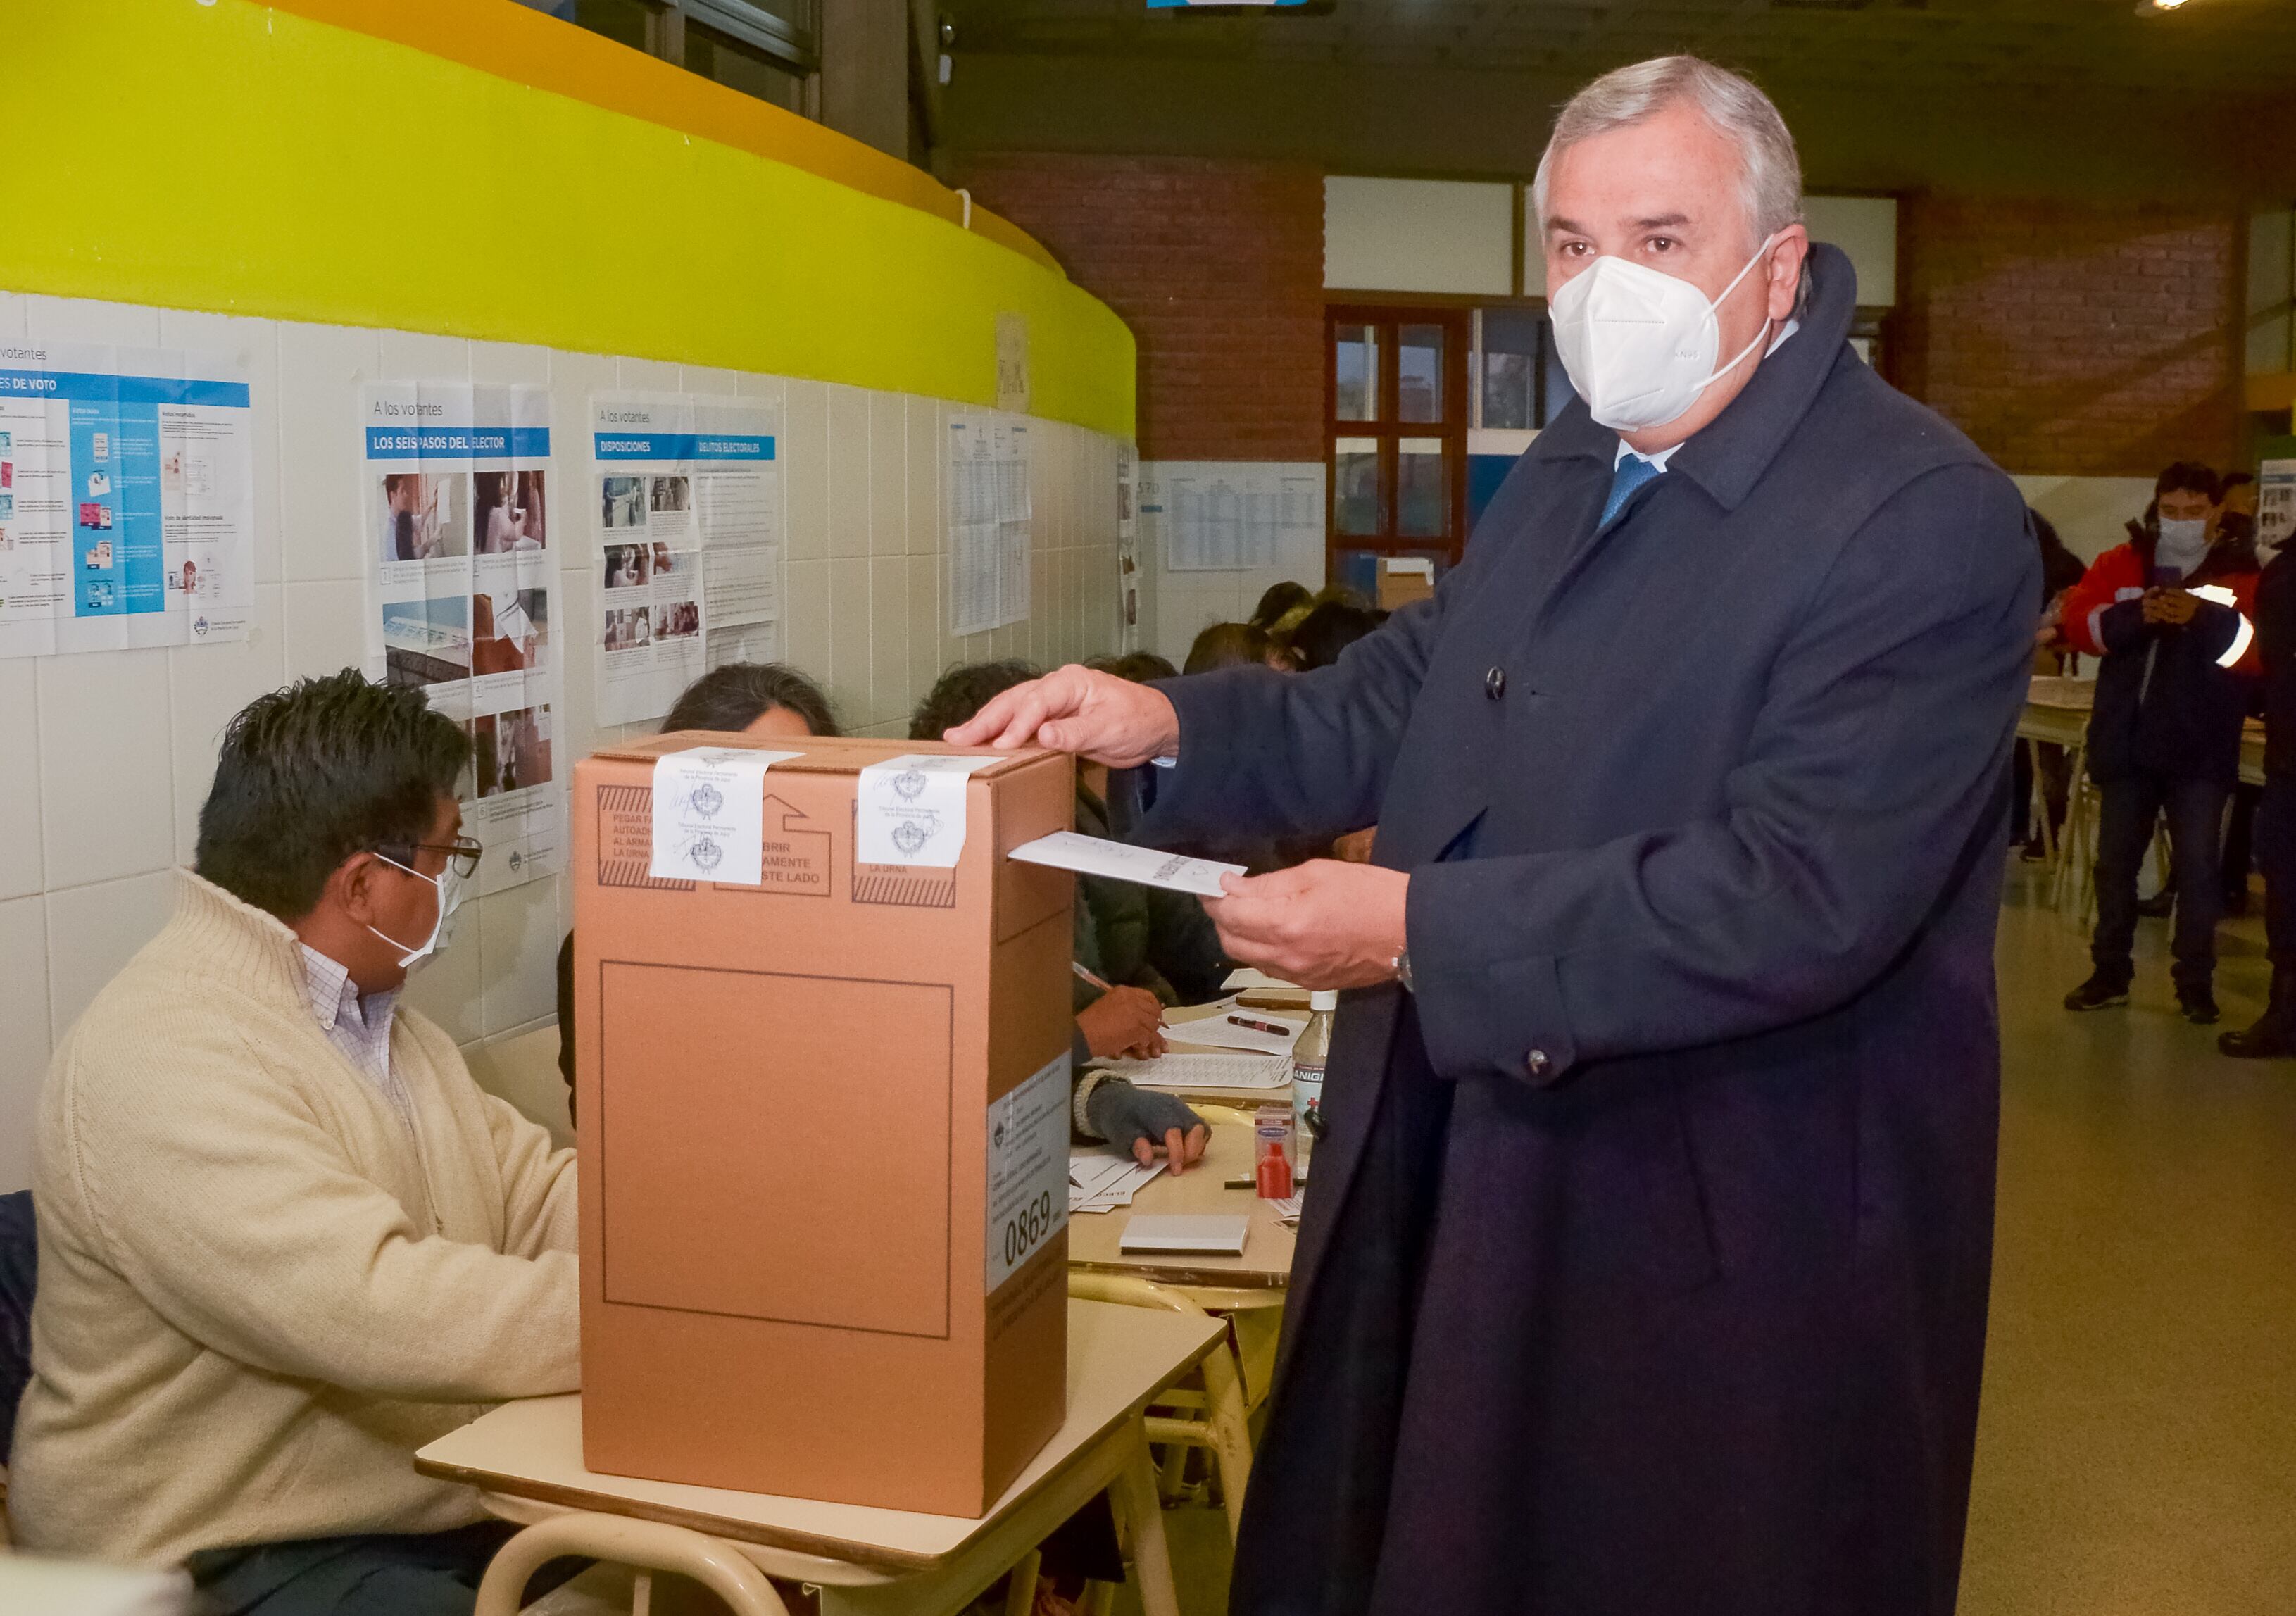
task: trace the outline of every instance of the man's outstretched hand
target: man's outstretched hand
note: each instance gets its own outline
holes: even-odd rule
[[[1115,768],[1134,767],[1158,757],[1176,755],[1178,743],[1177,714],[1168,698],[1152,688],[1071,664],[1041,678],[1012,688],[993,698],[972,721],[947,731],[944,739],[952,744],[1013,749],[1033,743],[1056,751],[1078,753]]]

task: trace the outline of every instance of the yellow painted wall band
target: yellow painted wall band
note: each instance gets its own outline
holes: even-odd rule
[[[352,8],[347,0],[298,0],[297,10],[227,0],[74,0],[70,5],[0,5],[0,60],[10,63],[10,226],[0,234],[0,288],[283,318],[400,328],[823,379],[985,404],[995,400],[995,316],[1005,310],[1029,318],[1033,413],[1128,438],[1134,422],[1134,342],[1114,314],[1036,258],[866,186],[387,38],[300,13]],[[552,49],[606,49],[634,77],[672,72],[697,100],[723,91],[655,62],[496,0],[468,0],[481,43],[519,39],[527,22],[561,30],[536,36]],[[850,164],[862,179],[882,156],[792,118],[809,143],[798,156]],[[398,0],[356,8],[373,12],[463,12],[447,0]]]
[[[507,78],[805,168],[844,185],[962,224],[966,214],[960,196],[914,166],[816,123],[508,0],[273,0],[275,8],[406,45]],[[1000,217],[975,207],[969,227],[1059,271],[1059,264],[1035,239]]]

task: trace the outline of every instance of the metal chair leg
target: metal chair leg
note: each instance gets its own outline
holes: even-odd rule
[[[1042,1562],[1039,1551],[1032,1548],[1013,1569],[1009,1575],[1007,1594],[1004,1604],[1004,1616],[1029,1616],[1035,1606],[1037,1587],[1040,1577]]]
[[[1180,1616],[1177,1591],[1153,1467],[1144,1438],[1110,1491],[1127,1536],[1132,1571],[1138,1587],[1144,1616]]]
[[[516,1616],[527,1582],[542,1563],[564,1556],[579,1556],[685,1575],[708,1587],[739,1616],[790,1616],[784,1603],[767,1578],[730,1545],[692,1530],[620,1516],[579,1513],[552,1517],[523,1530],[504,1545],[490,1563],[479,1588],[472,1616]]]

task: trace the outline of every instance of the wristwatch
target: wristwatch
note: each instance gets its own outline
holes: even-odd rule
[[[1391,966],[1399,982],[1407,993],[1416,993],[1409,955],[1406,949],[1397,954],[1391,962]]]

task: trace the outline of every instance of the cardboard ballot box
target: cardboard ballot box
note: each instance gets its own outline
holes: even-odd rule
[[[585,1463],[604,1472],[961,1516],[980,1516],[1064,1420],[1066,1234],[1072,876],[1004,857],[1009,849],[1071,824],[1071,763],[1041,751],[993,756],[921,743],[681,734],[596,754],[577,766],[572,792]],[[971,759],[969,778],[865,767],[910,754]],[[762,750],[801,750],[756,777]],[[742,879],[668,879],[663,866]]]

